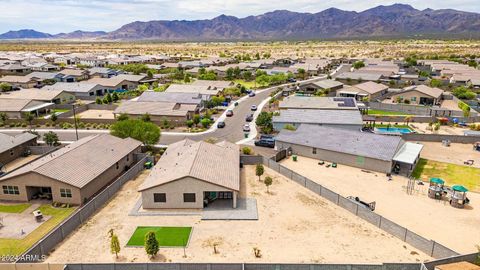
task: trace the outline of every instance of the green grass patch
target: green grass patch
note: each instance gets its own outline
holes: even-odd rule
[[[45,222],[32,232],[22,239],[18,239],[0,238],[0,256],[11,255],[19,255],[24,252],[64,220],[74,212],[76,208],[73,207],[69,208],[54,208],[50,205],[41,205],[38,209],[42,212],[44,216],[52,216],[49,220]],[[32,222],[34,222],[33,215],[32,216]]]
[[[413,177],[420,179],[424,181],[429,181],[430,178],[435,177],[441,178],[446,181],[446,185],[450,186],[457,185],[462,185],[466,187],[471,191],[476,192],[480,192],[480,184],[478,180],[480,177],[480,169],[473,167],[454,164],[435,161],[424,159],[420,159],[415,169],[412,174]]]
[[[399,112],[385,111],[381,110],[369,109],[368,111],[368,115],[375,115],[392,116],[408,116],[412,114],[402,113],[404,112]]]
[[[10,204],[6,205],[4,204],[0,204],[0,212],[7,213],[21,213],[31,206],[31,204],[27,203],[23,204]]]
[[[241,79],[237,79],[233,81],[236,84],[234,85],[240,84],[244,86],[248,89],[255,89],[259,86],[261,85],[257,84],[256,84],[254,80],[252,81],[246,81]]]
[[[53,109],[52,111],[56,113],[64,113],[70,111],[69,109]]]
[[[156,237],[161,247],[185,247],[188,243],[190,235],[192,228],[190,227],[145,227],[141,226],[136,228],[135,232],[132,235],[127,244],[127,246],[144,246],[145,236],[148,232],[152,231],[155,232]]]

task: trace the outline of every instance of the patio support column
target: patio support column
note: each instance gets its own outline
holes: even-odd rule
[[[233,208],[237,208],[237,191],[233,191]]]

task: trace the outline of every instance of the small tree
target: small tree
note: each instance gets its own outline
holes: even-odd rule
[[[256,165],[256,176],[260,177],[259,178],[259,182],[261,179],[261,177],[264,173],[264,168],[263,164],[260,163]]]
[[[54,111],[52,114],[51,112],[50,120],[55,124],[58,119],[58,117],[56,113]]]
[[[110,249],[111,253],[116,255],[116,258],[118,258],[118,253],[119,253],[121,249],[118,237],[116,234],[112,234],[111,237],[110,245]]]
[[[250,155],[252,153],[252,149],[249,147],[246,146],[242,148],[242,153],[245,155]]]
[[[269,185],[270,187],[273,183],[273,179],[269,176],[266,176],[264,180],[264,184],[266,185],[267,189],[267,193],[269,193]]]
[[[152,259],[158,252],[159,250],[159,244],[157,239],[156,238],[155,232],[151,231],[145,235],[145,245],[144,243],[145,249],[147,254],[151,256]]]
[[[413,118],[412,116],[406,116],[404,119],[405,122],[408,127],[409,123]]]
[[[121,121],[128,120],[129,118],[129,116],[127,114],[123,113],[121,114],[117,117],[117,121]]]
[[[103,102],[101,98],[99,97],[97,97],[95,101],[96,104],[103,104]]]
[[[141,116],[141,120],[145,122],[151,122],[151,119],[149,114],[147,113],[146,113]]]
[[[119,98],[118,94],[116,93],[118,92],[114,92],[112,95],[112,98],[113,102],[118,102]]]
[[[59,139],[57,134],[51,131],[45,133],[43,137],[46,144],[50,146],[55,146],[59,145]]]
[[[35,118],[35,116],[31,113],[27,112],[29,113],[25,113],[24,115],[24,119],[29,123],[30,127],[31,130],[32,128],[32,123]]]
[[[195,114],[193,117],[193,123],[197,126],[200,122],[201,118],[199,114]]]

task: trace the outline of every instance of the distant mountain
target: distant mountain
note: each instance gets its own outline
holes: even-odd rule
[[[9,31],[0,35],[0,39],[41,39],[49,38],[53,37],[50,34],[36,31],[31,29],[21,29],[23,30],[13,31]]]
[[[76,31],[69,33],[60,33],[53,36],[54,38],[63,39],[89,39],[101,37],[107,34],[107,32],[103,31],[93,31],[93,32],[77,30],[78,31]]]
[[[127,24],[112,32],[87,32],[77,31],[67,34],[50,35],[43,33],[18,33],[26,30],[4,33],[0,38],[48,38],[81,39],[91,38],[115,40],[151,40],[174,41],[216,41],[239,40],[293,40],[316,39],[338,39],[424,36],[429,37],[480,37],[480,14],[449,9],[437,10],[430,9],[418,10],[409,5],[398,4],[387,6],[379,6],[360,12],[348,11],[332,8],[316,13],[300,13],[283,10],[279,10],[256,16],[249,16],[244,18],[222,15],[209,20],[197,20],[193,21],[179,20],[170,21],[162,20],[143,22],[138,21]]]

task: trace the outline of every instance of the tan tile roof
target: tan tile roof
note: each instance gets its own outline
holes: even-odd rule
[[[0,99],[0,111],[3,112],[19,112],[26,108],[32,101],[31,99]]]
[[[225,141],[217,144],[211,144],[203,141],[195,142],[187,139],[170,145],[162,157],[152,170],[145,182],[140,186],[139,191],[145,190],[171,182],[186,177],[191,177],[213,184],[237,191],[240,189],[239,148],[237,145]]]
[[[54,99],[58,96],[64,91],[60,90],[51,90],[31,89],[21,89],[23,90],[7,92],[2,94],[0,94],[0,99],[24,99],[35,100],[50,101]]]
[[[388,89],[388,87],[382,84],[377,83],[369,81],[370,82],[367,82],[355,85],[353,87],[365,92],[366,92],[369,94],[374,94]]]
[[[442,89],[429,87],[424,85],[420,85],[416,86],[406,87],[404,92],[411,91],[417,91],[424,94],[428,95],[435,98],[439,98],[443,93],[444,92]]]
[[[212,96],[216,95],[224,89],[209,89],[208,86],[197,85],[185,84],[171,84],[166,90],[166,92],[177,93],[196,93],[204,95],[208,95]]]
[[[130,138],[123,139],[106,134],[101,135],[96,135],[83,138],[76,142],[62,148],[56,151],[30,163],[0,178],[0,182],[27,173],[37,173],[45,176],[76,187],[81,188],[89,183],[142,144],[140,142]]]
[[[194,112],[198,105],[184,104],[175,103],[167,102],[152,102],[130,101],[125,101],[113,112],[117,114],[123,113],[135,115],[142,115],[147,113],[151,115],[158,116],[186,116],[190,112]]]
[[[1,78],[0,77],[0,82],[13,83],[27,83],[32,81],[34,80],[30,77],[28,76],[24,76],[8,75],[10,76],[5,76]]]

